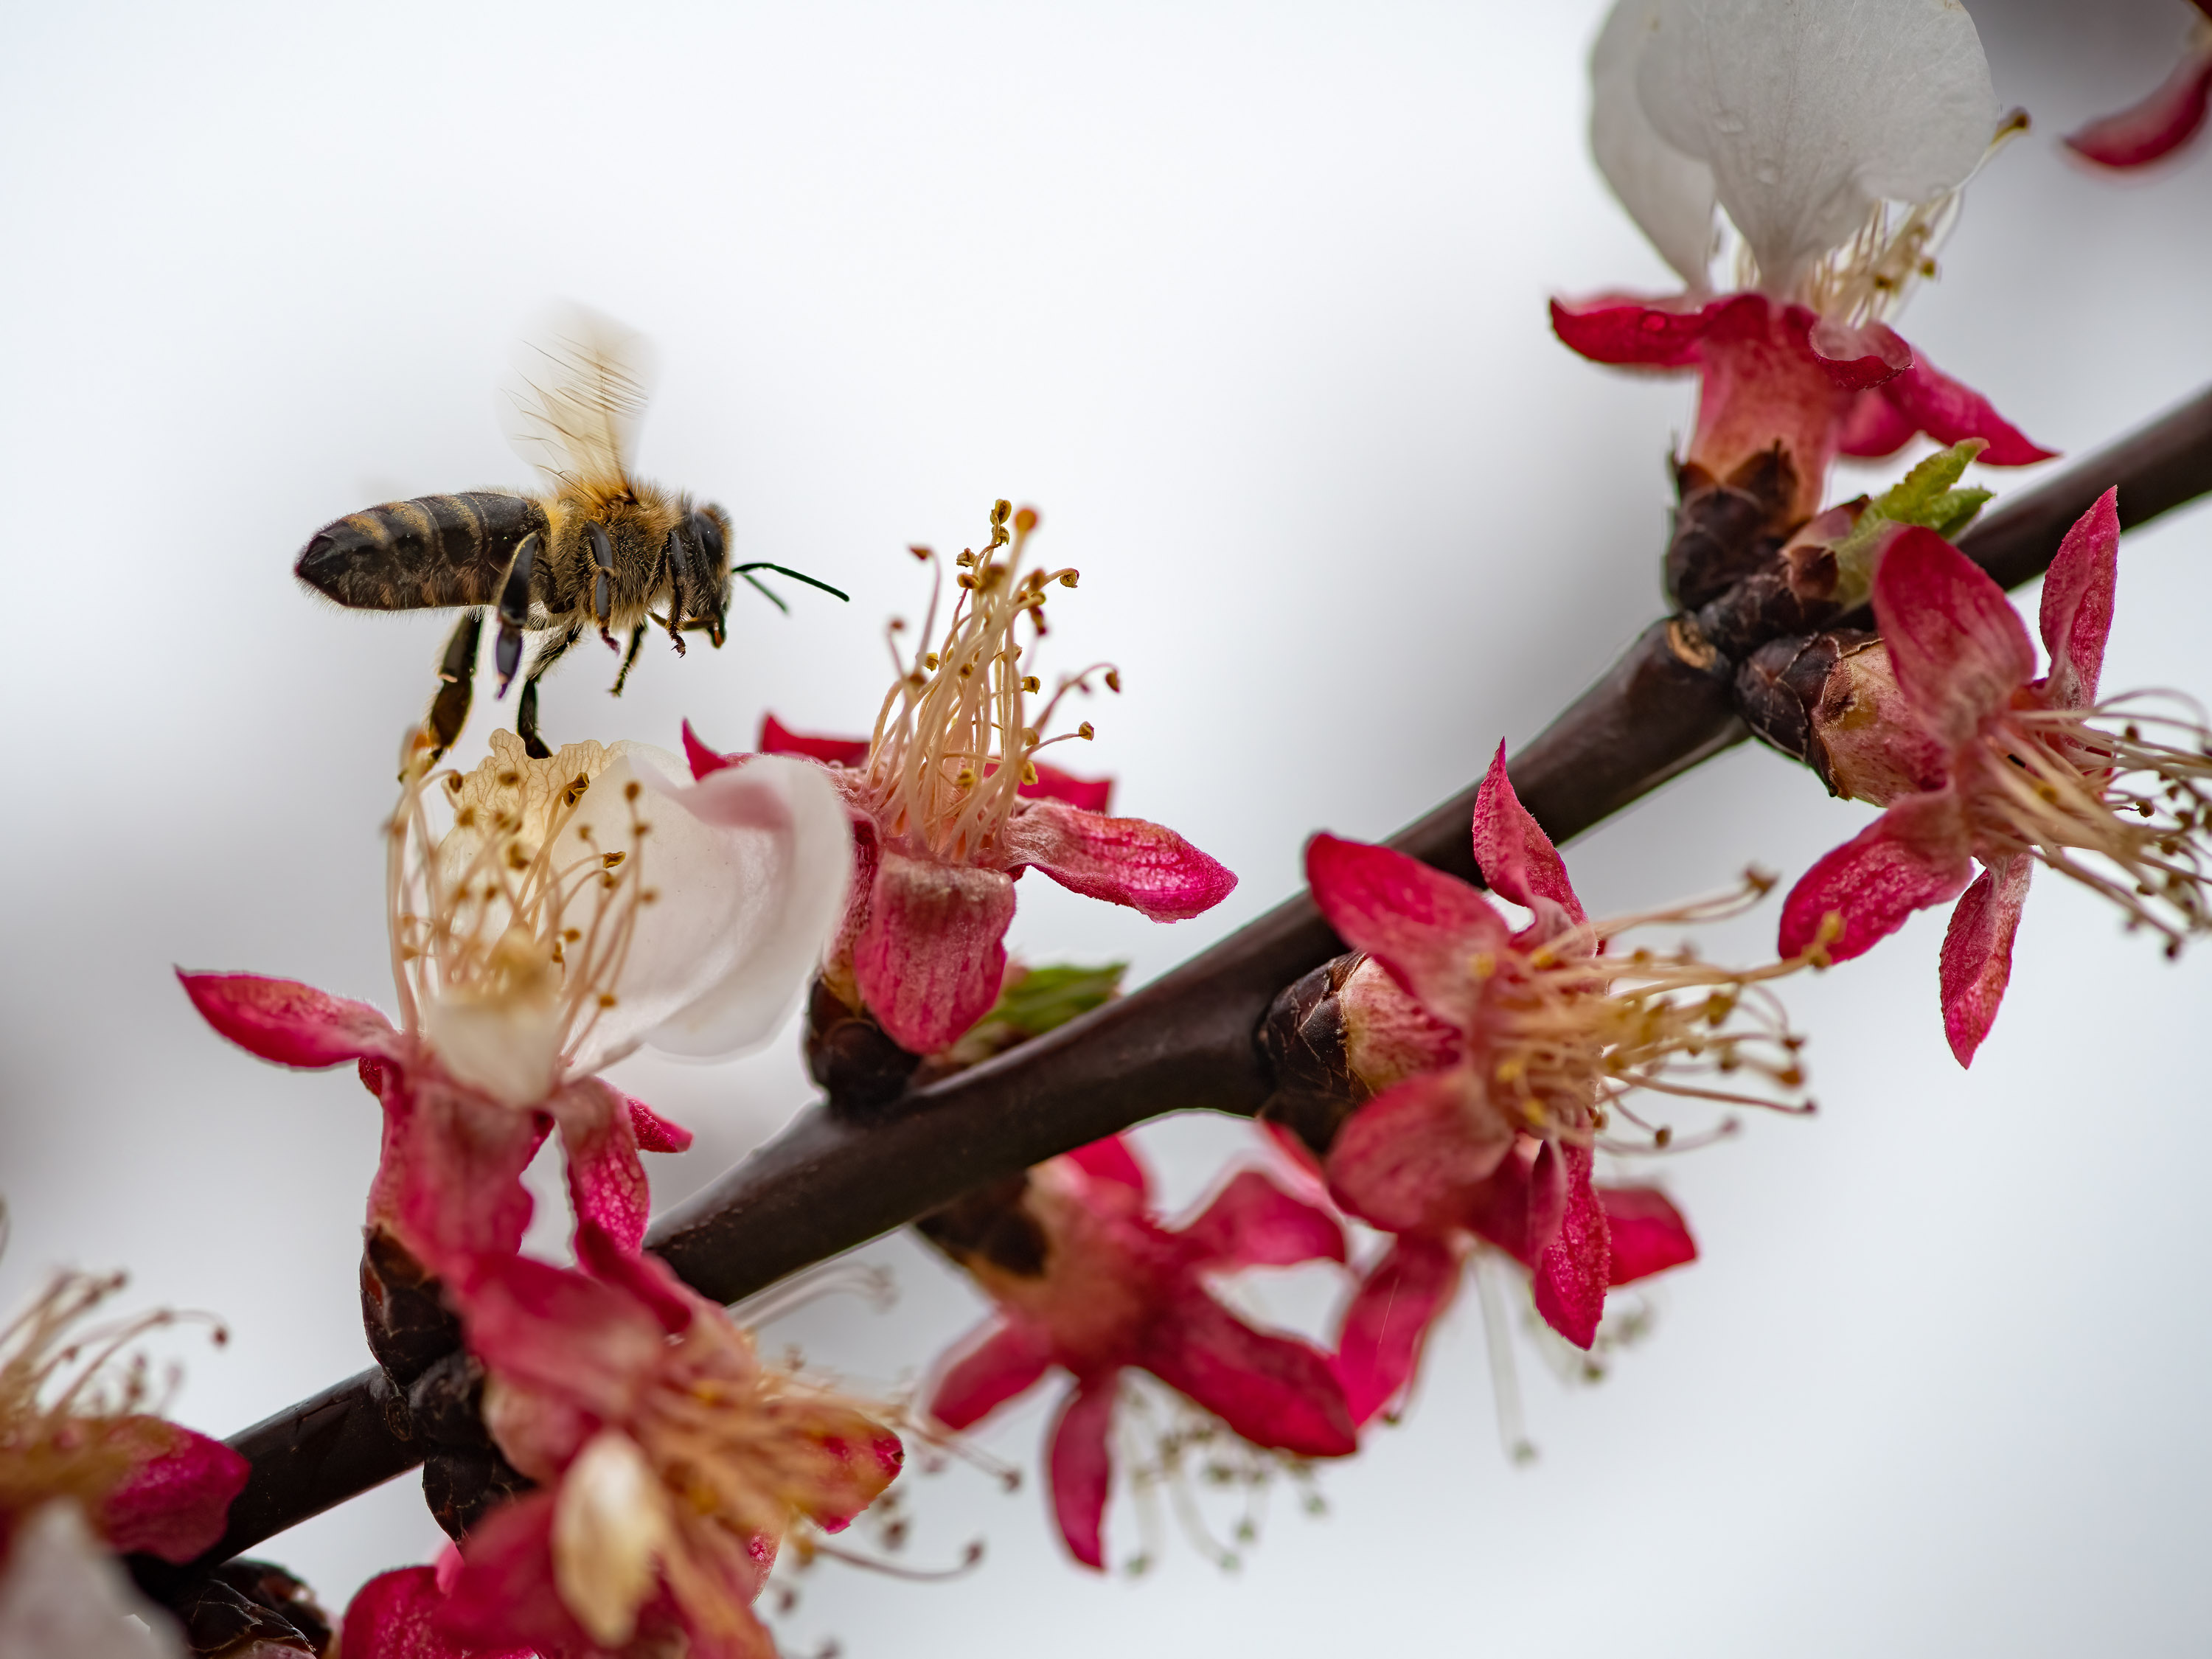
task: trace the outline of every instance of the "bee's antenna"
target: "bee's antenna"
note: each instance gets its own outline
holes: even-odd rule
[[[783,614],[789,615],[789,608],[778,594],[749,574],[751,567],[740,567],[734,569],[733,574],[739,575],[772,603]]]
[[[764,586],[750,576],[749,572],[762,569],[771,570],[794,579],[834,596],[842,601],[849,602],[849,595],[831,585],[780,564],[766,562],[756,562],[735,567],[733,574],[744,575],[752,585],[773,599],[776,597]],[[781,600],[776,599],[780,609],[784,608]]]

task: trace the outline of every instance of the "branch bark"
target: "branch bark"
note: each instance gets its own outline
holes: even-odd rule
[[[818,1103],[701,1194],[659,1221],[647,1241],[690,1285],[722,1302],[734,1302],[799,1269],[882,1236],[983,1184],[1152,1117],[1189,1109],[1254,1115],[1271,1089],[1255,1043],[1255,1031],[1277,992],[1343,948],[1306,896],[1297,896],[1141,989],[1018,1049],[872,1112],[845,1112]],[[1555,842],[1566,842],[1693,765],[1747,737],[1729,690],[1731,667],[1662,621],[1645,630],[1604,676],[1509,763],[1516,793]],[[254,1465],[222,1543],[188,1570],[140,1565],[149,1581],[210,1566],[414,1466],[425,1451],[381,1372],[370,1370],[240,1433],[231,1441]],[[2008,587],[2041,574],[2065,530],[2107,486],[2118,485],[2121,523],[2131,528],[2212,490],[2212,388],[1990,511],[1960,545]],[[1473,787],[1392,837],[1391,845],[1455,874],[1476,878],[1469,833]]]

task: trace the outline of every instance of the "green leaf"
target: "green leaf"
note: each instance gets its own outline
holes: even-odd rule
[[[1007,984],[985,1022],[1004,1024],[1026,1039],[1039,1036],[1115,997],[1128,964],[1112,963],[1095,967],[1061,964],[1030,969]]]

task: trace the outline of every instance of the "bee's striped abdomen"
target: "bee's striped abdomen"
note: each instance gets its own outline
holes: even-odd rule
[[[501,578],[523,537],[548,529],[546,514],[535,500],[508,492],[476,491],[384,504],[332,521],[309,540],[295,565],[300,579],[339,604],[356,608],[386,610],[484,605],[495,602]]]

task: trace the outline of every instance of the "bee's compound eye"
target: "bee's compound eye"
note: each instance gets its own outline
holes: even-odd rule
[[[728,556],[726,540],[720,526],[713,516],[702,511],[695,511],[690,515],[688,522],[693,538],[704,554],[708,569],[718,575],[726,568]]]

